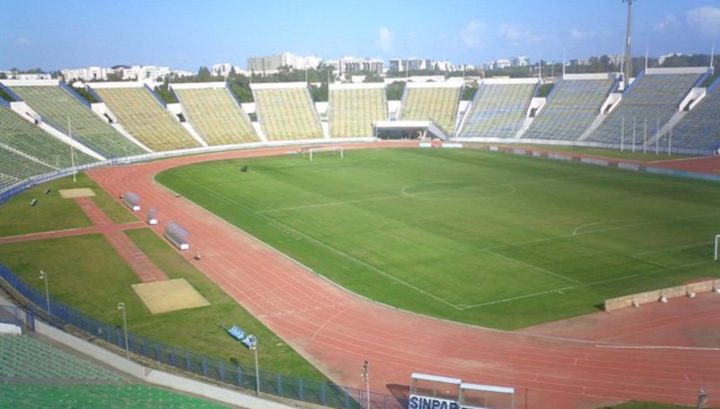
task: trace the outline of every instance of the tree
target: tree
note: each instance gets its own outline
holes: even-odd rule
[[[388,85],[386,92],[387,100],[401,100],[405,87],[406,83],[403,81],[396,81]]]
[[[462,93],[461,99],[464,101],[471,101],[474,97],[478,89],[478,83],[474,80],[473,83],[469,85],[466,84],[463,90],[463,95]]]

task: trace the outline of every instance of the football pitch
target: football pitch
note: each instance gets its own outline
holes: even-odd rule
[[[476,150],[369,149],[346,152],[343,160],[333,153],[316,154],[312,162],[299,155],[202,163],[168,170],[156,176],[159,182],[336,283],[360,295],[402,309],[454,321],[504,329],[513,329],[597,311],[606,298],[675,285],[691,279],[719,276],[717,266],[712,257],[714,236],[720,233],[720,184]],[[247,164],[249,172],[239,171]]]

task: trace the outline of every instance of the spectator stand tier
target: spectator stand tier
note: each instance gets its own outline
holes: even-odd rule
[[[16,82],[10,87],[14,93],[20,97],[35,111],[41,115],[43,122],[47,123],[64,134],[71,135],[76,140],[106,158],[126,157],[146,153],[144,150],[114,129],[108,122],[96,114],[86,105],[79,98],[69,87],[63,86],[56,79],[47,81]]]
[[[332,138],[373,137],[373,126],[374,122],[387,120],[388,114],[385,87],[384,83],[364,83],[360,84],[329,84],[329,97],[328,114],[330,134]]]
[[[520,130],[527,116],[530,105],[539,83],[537,78],[525,78],[523,79],[486,79],[481,82],[473,100],[472,106],[467,114],[460,132],[460,137],[465,138],[514,138]]]
[[[577,140],[592,124],[599,115],[602,106],[618,80],[615,74],[568,74],[555,86],[546,103],[527,131],[522,137],[526,139]]]
[[[637,144],[642,145],[645,138],[650,141],[657,130],[666,125],[675,114],[679,112],[680,104],[694,86],[707,71],[707,68],[655,68],[640,74],[622,94],[622,98],[616,107],[607,116],[603,121],[585,140],[590,141],[620,144],[621,142],[628,143],[624,136],[632,133],[632,128],[636,130]]]
[[[90,83],[91,88],[117,117],[119,121],[128,132],[146,146],[154,151],[165,151],[201,147],[200,143],[191,136],[180,124],[178,119],[168,111],[151,91],[141,83],[133,82],[123,82],[119,83]]]
[[[671,147],[689,149],[710,149],[718,152],[720,148],[720,76],[705,92],[704,98],[698,102],[672,130],[672,141],[668,140],[668,144],[672,143]]]
[[[0,104],[0,146],[43,166],[36,169],[48,167],[60,169],[80,165],[88,164],[96,161],[96,159],[76,149],[72,149],[70,145],[49,134],[33,123],[34,119],[21,117],[20,114]]]
[[[253,129],[248,115],[242,111],[241,107],[224,82],[207,83],[173,84],[169,85],[180,102],[192,125],[209,145],[226,145],[256,142],[260,141]]]
[[[278,83],[250,84],[256,105],[257,116],[264,133],[269,141],[305,140],[310,139],[323,139],[323,133],[319,117],[305,82],[297,82],[295,83]]]
[[[428,120],[433,122],[448,136],[453,136],[455,132],[457,117],[462,90],[463,82],[454,82],[428,83],[418,83],[408,82],[405,88],[402,103],[399,119],[404,120]]]

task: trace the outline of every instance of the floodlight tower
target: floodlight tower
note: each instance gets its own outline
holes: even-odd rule
[[[624,63],[624,84],[626,90],[629,85],[630,79],[632,73],[632,59],[631,44],[632,22],[632,5],[636,0],[622,0],[623,3],[627,3],[628,7],[627,18],[626,41]]]

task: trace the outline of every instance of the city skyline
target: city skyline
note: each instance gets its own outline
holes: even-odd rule
[[[198,67],[227,62],[244,68],[249,57],[288,52],[300,55],[316,55],[327,61],[347,56],[382,59],[386,64],[393,58],[405,59],[414,56],[453,63],[476,65],[513,56],[526,56],[533,60],[585,59],[597,55],[622,53],[626,7],[620,0],[584,2],[558,1],[539,5],[517,0],[503,2],[452,0],[440,3],[427,1],[383,3],[309,1],[305,2],[275,1],[261,4],[214,0],[198,4],[178,4],[167,1],[154,2],[152,7],[139,0],[127,0],[120,9],[112,2],[89,3],[86,7],[67,8],[55,2],[43,1],[28,3],[17,0],[6,0],[0,23],[0,39],[6,46],[0,69],[18,68],[22,69],[41,68],[48,71],[89,66],[138,65],[155,65],[195,71]],[[640,0],[634,3],[633,55],[644,55],[647,49],[654,56],[676,52],[709,54],[714,40],[720,37],[720,0]]]

